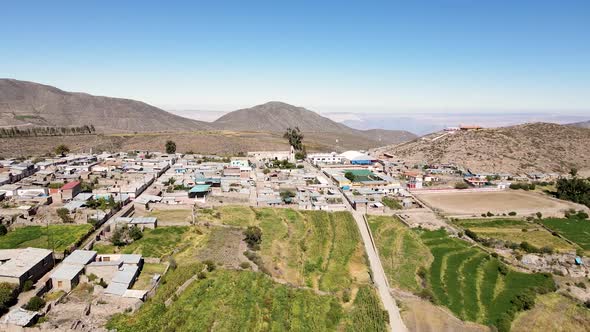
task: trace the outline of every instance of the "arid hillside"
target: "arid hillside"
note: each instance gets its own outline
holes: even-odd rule
[[[139,150],[164,151],[166,140],[171,140],[177,143],[177,152],[189,152],[228,155],[240,152],[263,150],[288,150],[287,140],[282,137],[282,133],[231,131],[188,131],[163,133],[162,132],[129,134],[107,134],[71,136],[22,137],[16,138],[0,138],[0,158],[41,155],[53,152],[56,146],[60,144],[66,144],[73,152],[106,151],[124,151]],[[355,135],[348,135],[329,133],[306,133],[304,140],[308,152],[324,151],[342,151],[354,149],[368,149],[380,146],[380,142]]]
[[[121,132],[177,131],[186,130],[203,130],[212,129],[208,123],[184,118],[139,101],[90,95],[85,93],[79,93],[67,92],[54,87],[41,84],[10,79],[0,79],[0,126],[52,126],[65,127],[89,125],[93,125],[98,132],[114,133]]]
[[[397,156],[412,163],[426,162],[431,163],[452,162],[477,172],[506,172],[510,173],[529,172],[567,172],[572,166],[584,171],[590,169],[590,129],[544,123],[533,123],[515,126],[474,131],[463,131],[452,134],[441,132],[432,134],[385,149],[393,153]]]

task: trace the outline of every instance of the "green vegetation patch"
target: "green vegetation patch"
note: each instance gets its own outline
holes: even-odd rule
[[[587,252],[590,252],[590,220],[571,218],[567,219],[561,218],[547,218],[540,221],[544,226],[557,232],[564,237],[577,244]]]
[[[413,231],[399,221],[398,217],[380,216],[367,216],[370,228],[376,243],[383,267],[391,285],[415,292],[419,292],[422,288],[417,273],[420,268],[428,268],[432,259],[429,248],[423,244],[418,234]]]
[[[527,242],[538,248],[547,247],[561,251],[571,251],[575,250],[574,246],[561,238],[554,236],[543,227],[536,223],[518,219],[468,219],[466,220],[457,220],[454,223],[463,228],[468,229],[474,232],[481,238],[487,238],[513,242],[519,244],[523,242]]]
[[[159,258],[172,252],[182,240],[185,233],[189,230],[189,226],[171,226],[169,227],[161,227],[153,229],[145,229],[142,238],[127,245],[119,248],[112,245],[95,245],[92,249],[102,254],[109,253],[140,254],[145,257],[152,257]]]
[[[331,295],[319,295],[310,290],[299,289],[277,283],[267,276],[256,272],[216,270],[203,279],[195,280],[168,308],[163,304],[168,294],[158,295],[142,306],[138,312],[133,315],[117,314],[106,326],[110,329],[116,329],[121,332],[132,331],[312,331],[338,331],[340,326],[346,326],[348,330],[381,331],[386,329],[384,315],[371,289],[360,291],[355,301],[358,305],[349,319],[337,298]],[[176,269],[172,274],[178,273]]]
[[[550,274],[528,274],[515,271],[507,267],[497,259],[493,258],[477,247],[471,247],[467,242],[454,238],[450,238],[443,229],[436,231],[421,231],[421,239],[429,247],[434,259],[427,277],[428,286],[432,291],[437,302],[447,307],[461,319],[474,321],[488,325],[495,325],[500,330],[507,330],[516,312],[525,309],[530,300],[534,301],[535,294],[548,292],[555,290],[555,284]]]
[[[40,248],[53,249],[58,252],[66,249],[77,242],[83,239],[92,229],[91,224],[82,224],[78,225],[59,225],[39,226],[28,226],[14,229],[2,237],[0,243],[0,249],[8,249],[32,247]]]
[[[384,205],[392,209],[398,210],[403,208],[402,207],[401,204],[396,200],[392,198],[388,197],[383,197],[382,202]]]

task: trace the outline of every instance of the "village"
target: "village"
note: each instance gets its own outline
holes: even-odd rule
[[[8,327],[51,326],[67,326],[74,330],[90,330],[105,323],[114,313],[136,310],[158,290],[162,276],[177,263],[167,256],[148,257],[118,249],[142,238],[143,233],[174,226],[189,226],[201,223],[201,216],[219,206],[267,207],[319,211],[352,211],[369,216],[395,216],[409,227],[432,230],[446,229],[452,234],[477,244],[480,239],[467,233],[464,225],[474,218],[498,216],[505,218],[538,215],[560,217],[567,211],[588,211],[583,207],[543,196],[537,189],[549,186],[562,174],[515,174],[475,173],[454,164],[410,165],[390,154],[379,151],[348,151],[341,153],[311,153],[299,159],[293,147],[290,151],[254,151],[235,156],[225,156],[139,151],[95,154],[84,153],[24,160],[0,160],[0,282],[10,286],[11,299],[5,308],[0,308],[0,323]],[[589,275],[582,258],[585,254],[563,239],[547,252],[532,251],[523,257],[509,241],[497,241],[482,247],[503,257],[523,270],[557,272],[568,281]],[[590,293],[579,289],[572,293],[582,301],[590,299]],[[539,226],[536,232],[548,232]]]

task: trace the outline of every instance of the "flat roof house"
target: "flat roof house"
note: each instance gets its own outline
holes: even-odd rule
[[[54,262],[51,250],[36,248],[26,248],[24,249],[8,249],[0,250],[0,282],[5,282],[18,284],[21,286],[28,280],[36,281],[53,268]]]
[[[96,251],[82,250],[76,250],[65,258],[55,271],[51,275],[51,281],[54,289],[62,290],[68,292],[72,290],[79,282],[80,275],[82,274],[87,264],[95,260],[97,253]]]

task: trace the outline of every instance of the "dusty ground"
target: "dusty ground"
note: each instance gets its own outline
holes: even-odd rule
[[[441,227],[448,227],[448,224],[429,209],[424,208],[420,209],[402,210],[396,214],[413,228],[420,226],[425,229],[434,230],[438,229]]]
[[[240,263],[249,261],[242,253],[248,249],[246,244],[243,240],[243,230],[227,227],[212,227],[204,248],[199,251],[196,258],[200,261],[211,260],[217,264],[222,265],[226,268],[239,268]]]
[[[586,208],[580,205],[551,198],[538,193],[512,190],[507,191],[487,192],[458,192],[436,193],[424,193],[415,195],[421,200],[434,209],[448,215],[473,215],[478,216],[489,211],[495,214],[508,213],[515,210],[520,216],[533,214],[539,211],[545,216],[550,216],[563,217],[565,211],[571,208],[587,210]]]
[[[429,302],[415,297],[401,294],[396,294],[396,298],[401,298],[401,314],[404,322],[409,331],[414,332],[486,332],[491,330],[488,327],[470,322],[464,322],[454,316],[446,309],[441,307],[435,306]]]

